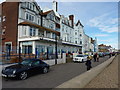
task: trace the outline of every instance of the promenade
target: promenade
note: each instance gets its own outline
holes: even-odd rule
[[[120,55],[118,56],[117,56],[111,64],[105,69],[104,70],[103,72],[102,72],[96,77],[88,84],[84,87],[87,88],[118,88],[118,60],[120,56]]]

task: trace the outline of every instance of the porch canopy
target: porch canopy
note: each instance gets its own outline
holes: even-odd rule
[[[43,27],[39,25],[35,24],[25,21],[20,23],[17,25],[21,25],[28,26],[26,25],[31,26],[41,29],[39,30],[43,30],[55,33],[56,35],[60,36],[60,32],[47,28]]]

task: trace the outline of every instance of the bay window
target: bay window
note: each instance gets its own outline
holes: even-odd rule
[[[36,29],[32,27],[30,27],[30,33],[29,31],[30,35],[29,33],[30,36],[35,36],[36,34]]]
[[[31,27],[30,28],[30,36],[32,36],[32,31],[33,31]]]
[[[35,17],[36,16],[29,14],[31,13],[26,13],[26,19],[30,21],[33,21],[34,23]]]

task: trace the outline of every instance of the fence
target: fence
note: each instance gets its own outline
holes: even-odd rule
[[[37,50],[36,52],[35,50],[36,54],[32,54],[28,49],[28,51],[22,50],[24,49],[18,49],[14,48],[10,49],[5,49],[4,46],[1,53],[0,51],[0,62],[7,63],[15,63],[20,61],[24,59],[33,59],[34,58],[44,60],[46,60],[57,59],[55,58],[60,59],[62,58],[62,53],[57,53],[57,58],[55,53],[43,52],[37,53]],[[25,51],[24,53],[21,51]]]

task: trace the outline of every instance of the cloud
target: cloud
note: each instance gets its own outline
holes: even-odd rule
[[[118,32],[118,18],[114,18],[109,15],[112,13],[107,13],[100,16],[96,17],[95,17],[90,20],[89,21],[87,25],[89,25],[91,27],[95,27],[102,31],[103,32],[111,33],[116,32]]]
[[[120,0],[57,0],[55,1],[62,2],[118,2]],[[54,0],[35,0],[38,2],[52,2]]]
[[[114,48],[118,49],[119,48],[118,43],[106,43],[106,45],[110,45]]]
[[[97,40],[100,42],[105,42],[103,43],[107,42],[107,43],[111,42],[110,38],[109,40]]]
[[[107,34],[97,34],[94,36],[99,37],[105,37],[110,35]]]
[[[109,27],[107,28],[102,28],[102,31],[110,33],[117,32],[118,32],[118,27]]]
[[[118,49],[118,45],[119,41],[118,43],[118,38],[113,38],[107,39],[103,38],[105,39],[98,39],[99,44],[105,43],[103,44],[108,45],[110,45],[114,48]]]

